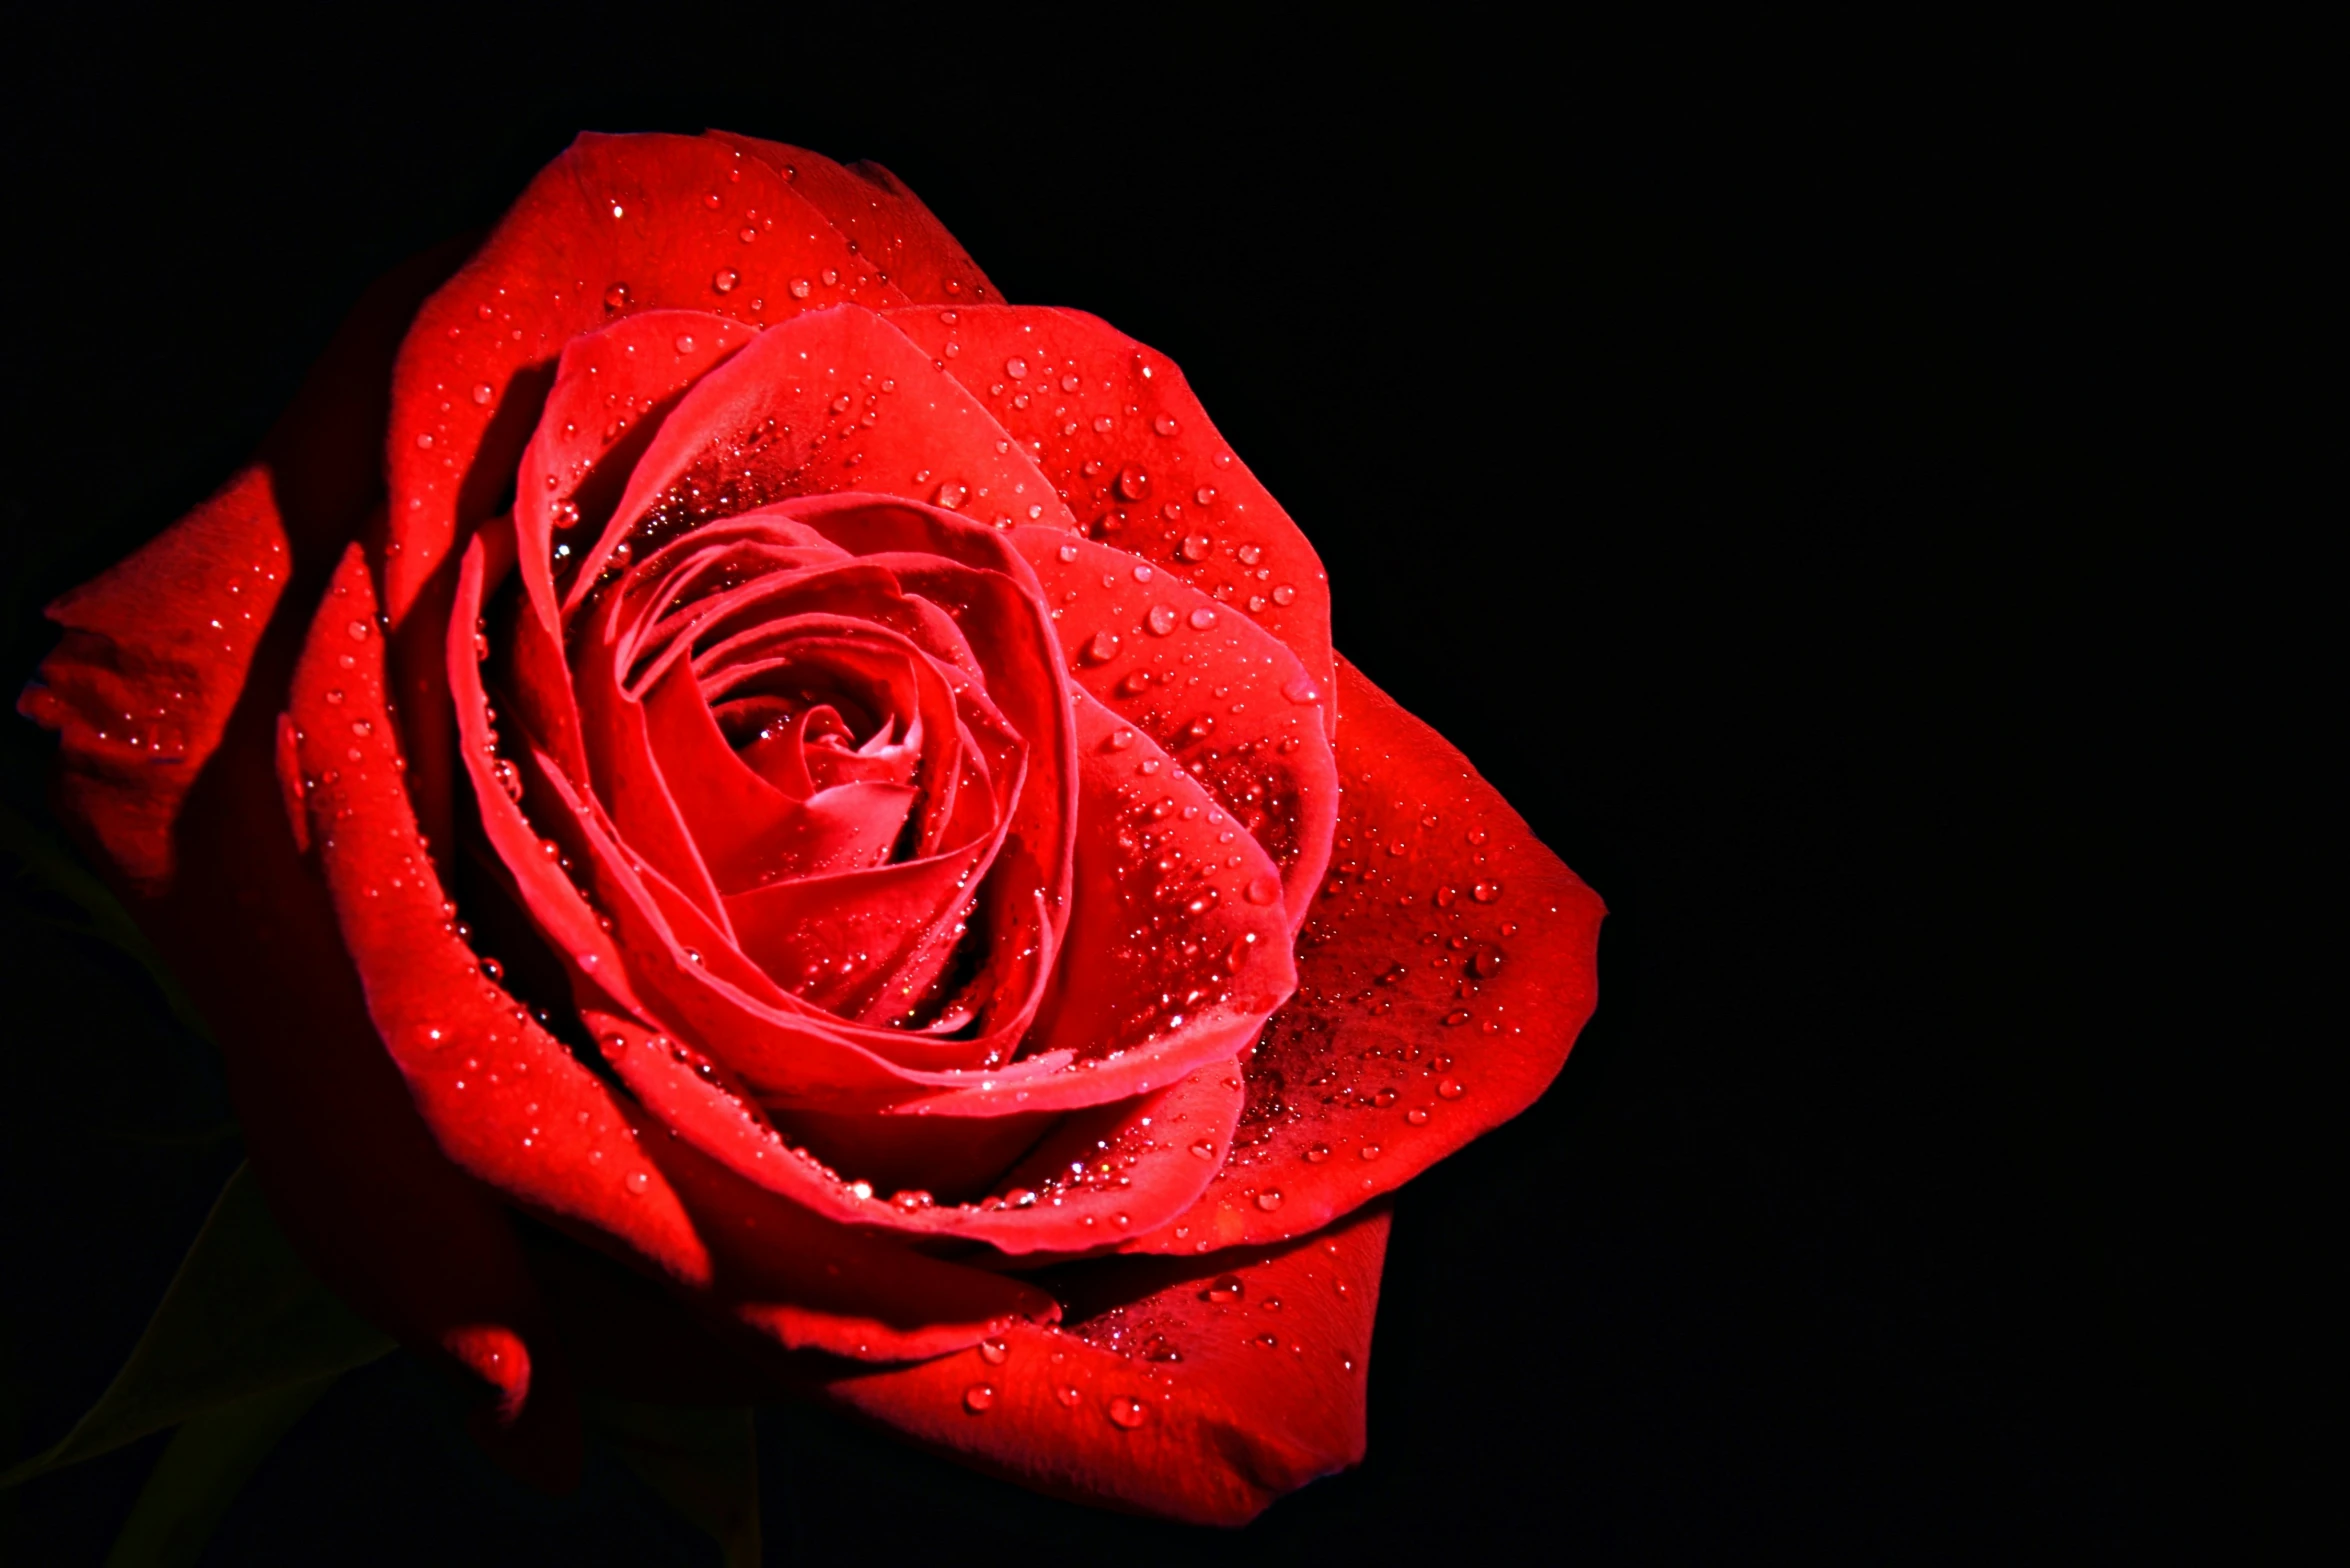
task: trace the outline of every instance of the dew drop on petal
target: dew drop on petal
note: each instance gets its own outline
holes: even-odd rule
[[[1216,1305],[1229,1305],[1240,1300],[1245,1293],[1245,1285],[1238,1275],[1228,1273],[1217,1276],[1210,1284],[1205,1293],[1205,1299]]]
[[[1151,607],[1146,616],[1146,625],[1151,633],[1158,636],[1169,636],[1179,625],[1179,616],[1174,608],[1165,604],[1156,604]]]
[[[1124,1394],[1112,1398],[1107,1407],[1107,1414],[1112,1423],[1123,1429],[1132,1430],[1142,1426],[1147,1418],[1147,1411],[1140,1401]]]
[[[740,283],[740,273],[735,268],[719,268],[712,277],[711,286],[715,292],[723,295],[732,291]]]
[[[651,1178],[648,1172],[641,1170],[630,1172],[624,1179],[624,1185],[631,1194],[642,1195],[649,1190]]]
[[[991,1365],[1003,1365],[1009,1357],[1010,1347],[1002,1338],[989,1338],[981,1341],[978,1348],[982,1359]]]
[[[1278,878],[1267,872],[1251,880],[1245,888],[1245,896],[1248,902],[1259,905],[1269,905],[1279,900],[1281,888]]]
[[[965,1390],[963,1397],[964,1408],[972,1414],[982,1414],[992,1408],[996,1398],[995,1389],[990,1385],[982,1383],[972,1385]]]
[[[1268,1188],[1260,1191],[1255,1198],[1255,1204],[1261,1211],[1272,1212],[1280,1208],[1285,1200],[1283,1194],[1278,1189]]]
[[[1211,609],[1203,606],[1193,610],[1189,617],[1189,623],[1195,630],[1206,630],[1216,625],[1217,613]]]
[[[1176,419],[1171,415],[1162,413],[1153,420],[1153,428],[1155,433],[1163,437],[1171,437],[1177,433],[1179,427]]]
[[[1459,1099],[1465,1092],[1465,1087],[1459,1079],[1454,1077],[1446,1077],[1439,1080],[1437,1087],[1438,1096],[1447,1099]]]

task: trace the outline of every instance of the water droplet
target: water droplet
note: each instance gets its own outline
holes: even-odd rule
[[[1447,1099],[1459,1099],[1465,1092],[1465,1087],[1458,1078],[1448,1076],[1439,1080],[1436,1090],[1440,1097]]]
[[[484,956],[480,960],[480,968],[491,981],[501,981],[503,977],[503,969],[501,963],[493,957]]]
[[[1023,358],[1015,356],[1008,359],[1005,364],[1005,369],[1008,376],[1015,380],[1023,379],[1027,376],[1029,369],[1027,361]]]
[[[1177,433],[1179,426],[1177,420],[1171,415],[1162,413],[1153,420],[1153,429],[1160,437],[1172,437]]]
[[[1105,663],[1117,654],[1121,641],[1117,634],[1105,630],[1098,632],[1083,646],[1082,656],[1088,663]]]
[[[995,1401],[995,1391],[991,1385],[982,1383],[972,1385],[965,1390],[963,1397],[964,1408],[973,1414],[982,1414],[991,1409]]]
[[[833,398],[829,405],[831,411],[837,414],[846,411],[851,405],[852,399],[848,393],[842,393]]]
[[[1203,507],[1212,505],[1216,498],[1218,492],[1211,486],[1202,486],[1195,491],[1194,499],[1196,504]]]
[[[1283,696],[1294,703],[1305,704],[1317,702],[1322,698],[1318,688],[1309,677],[1301,673],[1286,681],[1281,689]]]
[[[352,721],[351,732],[356,736],[364,738],[372,734],[373,724],[368,720],[363,719]]]
[[[1413,1126],[1422,1126],[1427,1124],[1431,1116],[1430,1109],[1423,1107],[1415,1107],[1406,1112],[1406,1122]]]
[[[982,1359],[991,1365],[1003,1365],[1009,1357],[1010,1348],[1006,1342],[1000,1338],[989,1338],[981,1341],[978,1347]]]
[[[1308,1163],[1319,1164],[1324,1162],[1330,1157],[1331,1151],[1326,1143],[1317,1142],[1311,1145],[1305,1152],[1303,1157]]]
[[[1458,890],[1450,885],[1437,887],[1432,896],[1432,901],[1438,908],[1451,908],[1457,900]]]
[[[1295,600],[1296,590],[1288,585],[1277,585],[1271,591],[1270,597],[1276,606],[1287,606]]]
[[[1097,433],[1107,433],[1114,427],[1114,421],[1111,416],[1105,415],[1095,418],[1092,429]]]
[[[1184,561],[1196,563],[1207,559],[1213,543],[1205,534],[1191,534],[1182,539],[1177,551]]]
[[[1203,606],[1193,610],[1188,618],[1190,626],[1197,630],[1207,630],[1215,625],[1218,617],[1213,609]]]
[[[1501,895],[1502,887],[1498,881],[1480,881],[1472,885],[1471,894],[1475,901],[1481,903],[1492,903]]]
[[[429,450],[434,444],[434,436],[428,432],[423,432],[418,434],[415,440],[415,445],[420,449]]]
[[[603,302],[606,309],[612,311],[618,311],[627,307],[631,300],[630,290],[625,283],[615,282],[606,289],[603,296]],[[616,217],[619,211],[617,207],[614,209]]]
[[[487,382],[476,384],[472,389],[471,396],[474,404],[485,406],[491,402],[495,396],[495,388]]]
[[[1473,846],[1480,847],[1488,842],[1488,834],[1481,828],[1472,828],[1466,835],[1467,842]]]
[[[949,480],[939,486],[934,498],[938,505],[949,510],[957,509],[963,504],[968,494],[967,486]]]
[[[1057,555],[1063,563],[1074,562],[1077,558],[1080,551],[1075,543],[1065,543],[1058,548]]]
[[[1263,1212],[1271,1212],[1280,1208],[1285,1200],[1283,1195],[1278,1189],[1268,1188],[1257,1193],[1254,1201],[1257,1207]]]
[[[1073,1386],[1061,1385],[1055,1391],[1056,1398],[1066,1407],[1075,1408],[1082,1398],[1080,1390]]]
[[[1112,1423],[1123,1429],[1132,1430],[1142,1426],[1148,1417],[1146,1407],[1139,1401],[1129,1396],[1119,1395],[1110,1400],[1106,1411]]]
[[[338,705],[345,701],[345,693],[340,689],[331,689],[325,693],[325,699],[329,704]]]
[[[1170,635],[1179,625],[1179,615],[1170,605],[1156,604],[1151,607],[1146,616],[1146,625],[1152,634],[1160,636]]]
[[[1136,465],[1128,465],[1121,469],[1116,481],[1116,492],[1127,501],[1140,501],[1148,495],[1151,482],[1146,470]]]
[[[1201,1139],[1193,1143],[1190,1147],[1190,1151],[1194,1156],[1204,1160],[1212,1159],[1216,1152],[1216,1145],[1212,1139]]]
[[[689,354],[693,352],[696,346],[694,338],[689,334],[679,334],[674,341],[674,348],[678,354]]]
[[[1079,390],[1081,383],[1080,378],[1073,373],[1064,376],[1059,384],[1063,391],[1073,393]]]
[[[1131,729],[1122,728],[1113,732],[1107,743],[1108,749],[1115,751],[1121,751],[1133,746],[1137,733]]]
[[[745,226],[739,230],[738,237],[742,242],[747,244],[753,242],[757,236],[757,228],[750,226]]]
[[[734,268],[720,268],[713,275],[711,285],[714,291],[722,295],[730,292],[740,283],[740,273]]]
[[[1245,889],[1245,896],[1248,902],[1259,905],[1269,905],[1279,900],[1281,888],[1278,878],[1268,873],[1259,875],[1248,883]]]
[[[1464,1009],[1454,1009],[1443,1016],[1442,1023],[1448,1027],[1459,1027],[1465,1025],[1471,1021],[1473,1015]]]
[[[650,1173],[638,1169],[629,1173],[624,1179],[624,1186],[631,1194],[642,1195],[648,1191],[651,1183]]]
[[[1148,563],[1135,565],[1132,574],[1134,580],[1139,583],[1149,583],[1155,574],[1153,569]]]
[[[710,210],[716,210],[722,205],[722,198],[718,193],[712,192],[705,195],[704,203]]]
[[[1470,959],[1468,967],[1472,975],[1481,979],[1493,977],[1502,966],[1505,955],[1501,949],[1489,946],[1480,948]]]
[[[1229,1305],[1241,1300],[1245,1293],[1245,1283],[1236,1275],[1227,1273],[1217,1276],[1210,1284],[1205,1292],[1205,1299],[1213,1304]]]
[[[1359,1157],[1365,1161],[1371,1161],[1377,1159],[1382,1151],[1378,1144],[1364,1144],[1359,1151]]]

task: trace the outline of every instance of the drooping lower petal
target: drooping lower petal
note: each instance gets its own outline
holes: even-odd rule
[[[1055,1496],[1205,1524],[1238,1526],[1296,1487],[1360,1461],[1365,1448],[1367,1366],[1389,1216],[1373,1210],[1299,1243],[1200,1258],[1087,1262],[1049,1276],[1064,1299],[1065,1329],[1014,1325],[991,1344],[917,1365],[829,1378],[826,1397],[963,1462]]]

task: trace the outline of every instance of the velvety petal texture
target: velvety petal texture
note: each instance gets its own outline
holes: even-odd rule
[[[1289,1490],[1360,1459],[1387,1192],[1543,1093],[1594,1007],[1599,903],[1458,754],[1333,653],[1327,581],[1310,543],[1232,451],[1170,360],[1080,312],[1009,305],[933,214],[890,172],[751,136],[581,136],[466,260],[447,255],[386,281],[258,461],[144,550],[50,608],[67,633],[19,707],[61,736],[57,807],[176,964],[220,1035],[255,1163],[299,1247],[365,1312],[486,1390],[484,1439],[516,1469],[559,1485],[578,1458],[572,1384],[690,1401],[772,1390],[831,1400],[969,1463],[1059,1496],[1208,1523],[1241,1524]]]

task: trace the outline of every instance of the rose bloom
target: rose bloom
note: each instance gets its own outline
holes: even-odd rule
[[[1327,580],[1306,537],[1221,438],[1171,362],[1083,313],[1008,303],[910,190],[880,167],[720,134],[581,137],[475,250],[424,257],[372,290],[254,462],[154,542],[48,611],[67,630],[21,707],[61,737],[56,802],[216,1028],[255,1171],[292,1241],[330,1285],[386,1331],[487,1386],[482,1440],[514,1467],[557,1483],[576,1465],[580,1390],[709,1404],[787,1393],[827,1400],[973,1465],[1065,1498],[1225,1524],[1363,1455],[1370,1342],[1392,1189],[1539,1096],[1593,1008],[1599,903],[1456,752],[1332,652]]]

